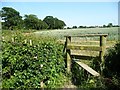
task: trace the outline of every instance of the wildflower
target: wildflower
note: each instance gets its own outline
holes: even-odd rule
[[[33,57],[36,59],[37,59],[37,56]]]
[[[40,66],[42,69],[43,65],[43,64],[41,64]]]

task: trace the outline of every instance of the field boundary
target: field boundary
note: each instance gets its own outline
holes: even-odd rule
[[[83,34],[85,35],[73,36],[65,36],[66,38],[64,49],[65,52],[66,50],[66,54],[67,66],[67,72],[70,73],[71,71],[71,67],[72,69],[71,64],[73,59],[72,56],[74,55],[71,54],[71,50],[79,50],[94,51],[98,51],[99,53],[100,63],[101,61],[100,66],[100,70],[101,68],[100,73],[100,74],[84,63],[83,63],[76,61],[74,61],[78,64],[84,69],[94,76],[98,76],[102,75],[102,73],[104,65],[104,58],[106,47],[106,39],[108,35],[109,34]],[[75,37],[91,37],[91,38],[95,37],[99,37],[99,46],[91,45],[82,45],[74,43],[74,45],[72,41],[70,41],[72,40],[70,39]]]

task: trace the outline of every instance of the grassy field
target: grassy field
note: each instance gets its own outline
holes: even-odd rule
[[[42,36],[43,36],[47,38],[50,37],[56,38],[57,40],[64,44],[65,40],[65,37],[63,36],[71,35],[75,35],[75,36],[83,34],[108,34],[107,39],[107,47],[109,47],[113,46],[116,42],[117,41],[119,40],[119,29],[115,27],[111,27],[113,28],[93,28],[79,29],[70,29],[56,30],[52,30],[42,31],[38,31],[34,32],[36,36],[39,36],[37,37]],[[75,38],[76,37],[72,38],[72,41],[77,41],[75,42],[80,41],[82,40],[83,41],[90,41],[94,40],[99,41],[99,37],[87,38],[89,37]]]
[[[84,29],[68,29],[58,30],[54,30],[40,31],[35,32],[36,35],[41,36],[51,37],[56,38],[61,40],[65,40],[65,37],[63,36],[70,35],[74,35],[89,34],[108,34],[108,36],[107,40],[113,41],[117,41],[118,39],[118,28],[88,28]]]

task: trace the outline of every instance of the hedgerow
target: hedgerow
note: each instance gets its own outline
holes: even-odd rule
[[[65,71],[65,64],[64,62],[62,50],[63,46],[53,41],[54,40],[50,41],[50,39],[43,41],[45,40],[42,40],[34,39],[30,37],[32,41],[32,45],[31,45],[27,42],[26,44],[24,41],[25,39],[29,39],[28,38],[20,34],[16,34],[13,38],[14,38],[14,42],[9,40],[5,41],[6,40],[2,40],[2,88],[41,88],[41,82],[43,82],[45,84],[42,86],[47,87],[57,87],[64,83],[64,74],[63,74]]]

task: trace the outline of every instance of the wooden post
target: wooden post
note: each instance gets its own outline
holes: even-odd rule
[[[14,42],[14,38],[12,38],[12,42]]]
[[[41,90],[44,90],[44,84],[42,80],[40,83],[40,86]]]
[[[6,38],[2,37],[2,41],[5,41],[5,39]]]
[[[30,40],[30,44],[32,47],[32,40]]]
[[[24,40],[26,45],[27,42],[27,39]]]
[[[67,36],[66,39],[66,45],[67,43],[66,48],[66,53],[67,65],[67,72],[70,73],[71,69],[71,58],[70,53],[71,55],[70,49],[67,48],[69,42],[70,44],[71,40],[71,36]]]
[[[101,72],[100,70],[101,74],[102,75],[103,75],[104,63],[104,58],[106,47],[106,36],[102,36],[104,35],[100,36],[100,46],[102,49],[99,54],[100,56],[101,64],[100,62],[100,66]]]

